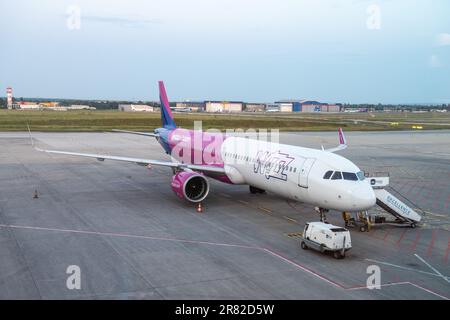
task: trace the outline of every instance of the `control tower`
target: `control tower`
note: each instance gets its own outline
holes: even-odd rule
[[[13,103],[13,94],[12,89],[13,88],[10,87],[6,88],[7,98],[7,107],[8,109],[12,109]]]

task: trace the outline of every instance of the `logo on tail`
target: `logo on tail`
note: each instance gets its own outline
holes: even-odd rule
[[[161,116],[162,126],[167,129],[172,129],[176,128],[176,127],[170,107],[165,88],[163,81],[159,81],[159,92],[160,100],[161,112]]]

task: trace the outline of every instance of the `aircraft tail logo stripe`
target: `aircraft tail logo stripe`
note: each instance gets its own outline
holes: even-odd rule
[[[165,88],[163,81],[159,81],[159,92],[161,108],[161,116],[162,124],[164,128],[176,128],[176,125],[174,121],[172,112],[171,111]]]

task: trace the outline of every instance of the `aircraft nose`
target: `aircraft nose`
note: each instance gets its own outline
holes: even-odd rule
[[[372,187],[368,186],[367,187],[354,189],[352,193],[355,206],[358,207],[358,210],[367,210],[372,207],[376,204],[376,197]]]

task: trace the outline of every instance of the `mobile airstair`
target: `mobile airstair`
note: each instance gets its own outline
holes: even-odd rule
[[[349,213],[344,213],[343,216],[347,227],[359,227],[360,231],[368,231],[373,227],[385,224],[400,226],[408,226],[414,228],[420,223],[422,216],[425,212],[418,206],[404,196],[394,188],[389,185],[389,180],[390,178],[388,173],[376,173],[373,175],[366,174],[366,179],[368,179],[376,195],[376,204],[385,212],[392,216],[394,219],[388,219],[383,215],[371,215],[367,212],[358,212],[355,220]]]

